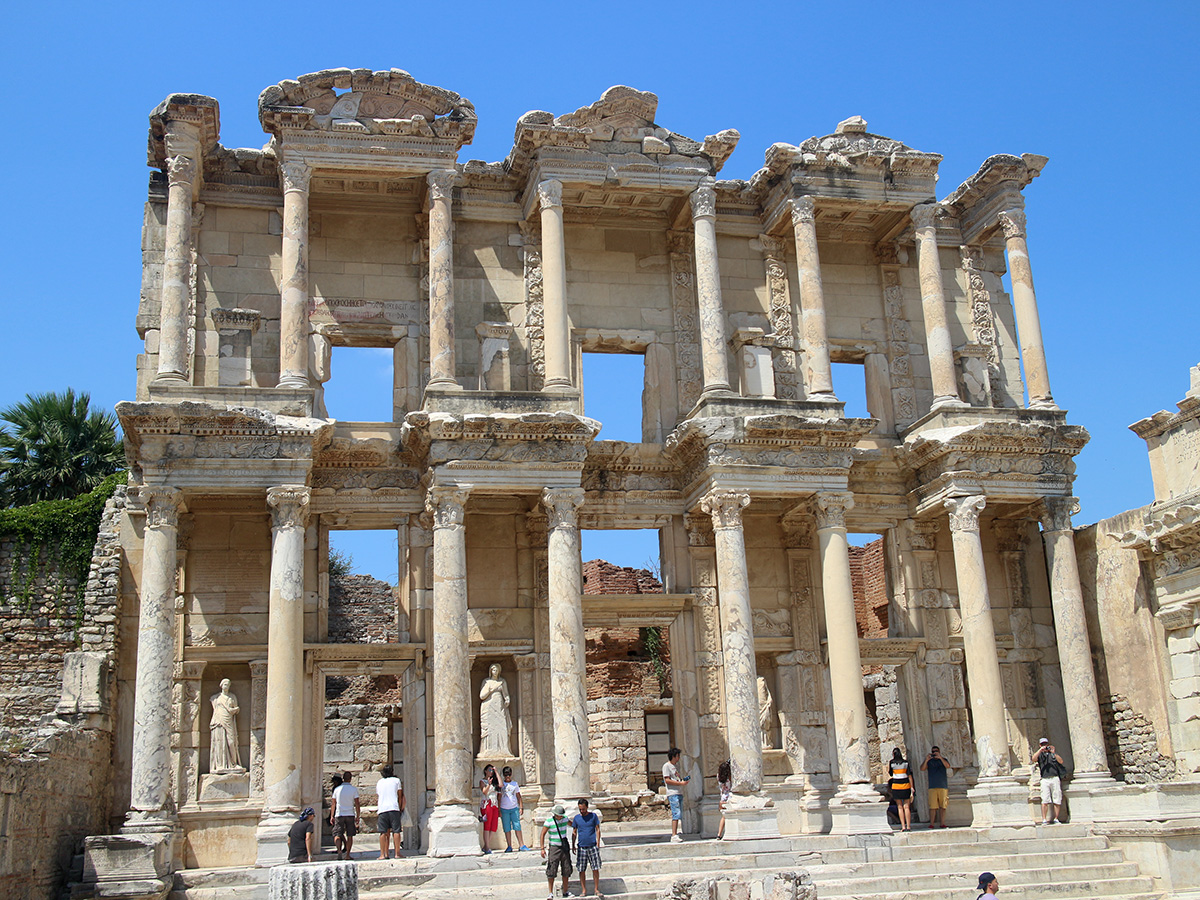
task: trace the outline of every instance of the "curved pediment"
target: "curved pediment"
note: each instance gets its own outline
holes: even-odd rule
[[[265,131],[278,137],[287,130],[407,135],[454,140],[460,146],[472,140],[477,120],[473,104],[452,91],[418,82],[404,70],[377,71],[344,68],[326,70],[283,81],[264,90],[259,96],[259,117]]]

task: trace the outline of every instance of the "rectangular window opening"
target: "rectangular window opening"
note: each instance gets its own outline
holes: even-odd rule
[[[645,712],[645,728],[647,755],[647,783],[650,790],[659,791],[664,785],[662,774],[663,767],[668,761],[668,751],[674,744],[672,715],[667,711],[649,711]]]
[[[847,361],[831,363],[834,391],[838,399],[845,403],[844,415],[848,418],[862,418],[873,417],[868,405],[865,364],[858,361]]]
[[[329,366],[329,379],[324,385],[324,402],[328,417],[341,421],[390,422],[394,419],[394,351],[392,347],[353,347],[337,346],[332,348]]]
[[[639,443],[643,441],[645,362],[645,354],[625,352],[606,353],[584,352],[582,356],[582,386],[584,398],[584,414],[600,422],[603,427],[598,439]]]

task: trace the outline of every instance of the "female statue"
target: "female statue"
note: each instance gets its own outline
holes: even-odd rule
[[[231,683],[227,677],[220,682],[220,692],[211,696],[212,714],[210,722],[210,773],[216,774],[245,771],[240,764],[238,735],[236,717],[240,710],[236,696],[230,691]]]
[[[511,730],[510,697],[506,680],[500,674],[501,668],[499,664],[492,664],[489,668],[489,675],[483,682],[480,693],[480,732],[481,736],[480,757],[490,758],[512,757],[510,740]]]
[[[760,675],[757,679],[757,686],[759,709],[759,718],[761,733],[761,743],[762,749],[771,749],[773,745],[773,710],[774,702],[767,684],[766,678]]]

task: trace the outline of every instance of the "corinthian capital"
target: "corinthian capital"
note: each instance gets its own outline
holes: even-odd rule
[[[794,227],[815,227],[815,202],[812,197],[807,196],[789,201],[790,210]]]
[[[457,179],[458,174],[455,169],[432,170],[427,177],[427,181],[429,188],[429,201],[447,200],[451,199],[452,191]]]
[[[171,156],[167,161],[168,171],[168,182],[170,186],[186,185],[190,187],[195,179],[198,167],[195,158],[181,155]]]
[[[296,160],[282,162],[279,167],[283,181],[284,192],[295,191],[308,192],[312,172],[312,168],[304,162]]]
[[[577,511],[584,499],[584,491],[580,488],[545,488],[542,495],[542,503],[546,510],[548,518],[548,525],[551,530],[562,527],[577,528]]]
[[[853,508],[854,502],[852,492],[822,492],[815,495],[814,510],[818,529],[833,528],[845,528],[845,522],[846,512]]]
[[[178,517],[182,503],[182,492],[172,487],[148,485],[140,488],[138,495],[140,500],[144,503],[146,512],[146,524],[147,528],[177,527]]]
[[[928,203],[915,206],[910,212],[910,216],[914,226],[918,231],[922,229],[935,227],[935,217],[939,207],[937,203]]]
[[[563,186],[561,182],[556,180],[547,180],[538,183],[537,190],[539,203],[542,209],[552,208],[556,207],[561,208],[562,204],[562,192]]]
[[[267,502],[272,514],[272,527],[277,530],[299,528],[306,524],[311,491],[305,485],[281,485],[267,490]]]
[[[711,516],[714,529],[742,528],[742,511],[750,502],[751,498],[748,493],[729,491],[714,491],[703,497],[700,503],[701,510]]]
[[[1043,498],[1043,508],[1040,518],[1044,532],[1051,532],[1072,531],[1071,517],[1080,510],[1079,500],[1074,497],[1061,497],[1057,498]]]
[[[1024,238],[1026,234],[1026,215],[1023,209],[1012,208],[1002,211],[998,215],[998,219],[1006,239],[1017,238]]]
[[[469,488],[452,485],[434,485],[429,490],[426,497],[426,508],[432,517],[434,530],[463,526],[465,517],[465,504],[469,496]]]
[[[944,506],[949,512],[950,527],[952,532],[969,532],[979,534],[979,515],[986,504],[986,497],[982,495],[949,498],[944,501]]]
[[[700,182],[698,187],[690,196],[693,219],[705,217],[714,217],[716,213],[716,203],[715,180],[711,177],[704,177]]]

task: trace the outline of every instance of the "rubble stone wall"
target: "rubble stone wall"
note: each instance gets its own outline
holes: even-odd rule
[[[592,791],[616,794],[636,794],[648,791],[645,716],[647,710],[661,711],[670,709],[671,701],[648,696],[608,696],[588,701],[588,733],[591,757]]]

